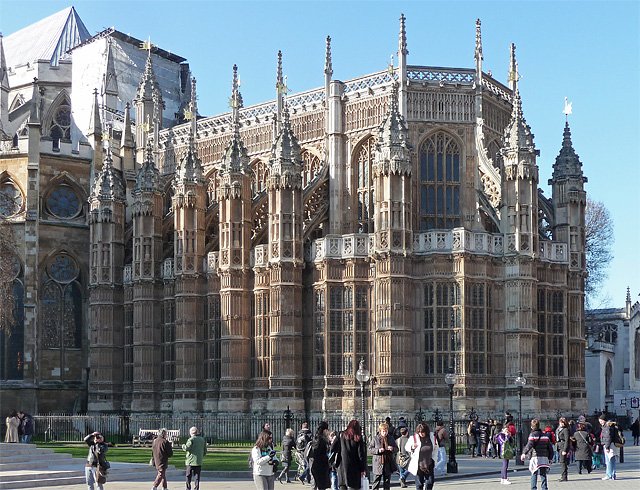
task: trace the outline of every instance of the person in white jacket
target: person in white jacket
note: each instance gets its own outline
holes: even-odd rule
[[[276,452],[273,448],[273,442],[272,433],[267,431],[262,431],[259,435],[251,454],[253,465],[253,478],[257,490],[274,490],[275,474],[275,468],[279,462],[276,456]]]
[[[408,472],[416,476],[416,490],[422,490],[424,486],[428,490],[433,488],[435,480],[434,470],[435,466],[435,461],[434,457],[438,451],[438,444],[428,425],[424,422],[418,425],[415,434],[409,438],[405,446],[405,450],[411,454]]]

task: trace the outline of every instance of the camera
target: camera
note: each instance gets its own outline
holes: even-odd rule
[[[275,450],[271,450],[269,453],[269,456],[270,458],[274,458],[276,456],[276,452]]]

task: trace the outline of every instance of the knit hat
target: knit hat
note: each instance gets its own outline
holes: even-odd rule
[[[605,414],[603,413],[599,415],[599,419],[605,421],[607,420],[607,418]]]

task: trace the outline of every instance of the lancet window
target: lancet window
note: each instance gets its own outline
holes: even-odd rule
[[[80,348],[82,339],[82,289],[80,283],[80,271],[77,263],[71,256],[65,253],[59,253],[46,265],[41,292],[41,325],[43,326],[42,347],[48,349]]]
[[[356,191],[357,199],[357,232],[362,233],[369,233],[373,232],[374,209],[374,189],[373,182],[372,167],[375,149],[375,138],[371,136],[361,143],[356,152],[356,162],[355,166],[357,174],[356,177],[357,187]]]
[[[302,173],[303,183],[303,187],[305,187],[321,172],[322,168],[322,163],[316,155],[309,151],[302,151],[301,156],[303,163],[303,169]]]
[[[208,297],[208,328],[207,351],[207,379],[219,379],[221,375],[221,304],[220,295],[216,294]]]
[[[566,329],[565,324],[565,309],[563,292],[559,291],[539,289],[538,294],[538,364],[538,376],[564,376],[565,342]]]
[[[0,380],[14,380],[23,379],[24,353],[24,295],[23,272],[22,266],[18,258],[14,254],[0,258],[0,263],[3,269],[10,271],[6,278],[13,284],[7,289],[11,296],[4,298],[12,303],[9,331],[0,330]]]
[[[420,147],[419,153],[420,175],[420,204],[419,227],[420,231],[435,229],[449,229],[460,226],[461,217],[460,200],[461,165],[461,150],[457,142],[447,133],[440,131],[428,138]]]
[[[465,371],[470,374],[486,374],[492,372],[492,338],[490,330],[492,324],[491,313],[491,288],[483,283],[470,283],[465,285]]]
[[[71,104],[68,98],[64,96],[53,110],[51,121],[48,128],[48,133],[53,142],[53,149],[59,149],[61,140],[66,141],[70,141],[71,113]]]
[[[460,336],[460,286],[455,282],[430,282],[423,285],[424,335],[424,352],[425,374],[445,374],[452,368],[459,372],[461,367],[460,351],[462,346]]]

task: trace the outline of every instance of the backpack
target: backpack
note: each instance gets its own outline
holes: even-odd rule
[[[509,438],[507,438],[504,443],[503,446],[502,456],[504,460],[505,459],[509,460],[513,458],[515,453],[513,444],[511,443]]]
[[[619,448],[623,447],[626,441],[622,433],[619,429],[616,428],[615,433],[616,433],[612,438],[612,440],[615,446]]]
[[[301,431],[298,435],[296,441],[296,449],[300,451],[304,451],[310,438],[307,432],[305,432]]]
[[[304,450],[303,455],[305,460],[309,460],[313,453],[313,441],[309,441],[305,447]]]

